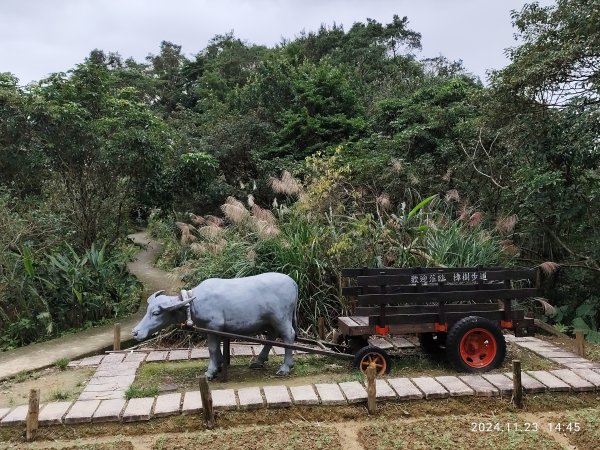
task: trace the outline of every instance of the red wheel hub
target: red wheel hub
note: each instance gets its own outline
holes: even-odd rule
[[[385,375],[387,367],[387,362],[385,358],[380,354],[376,352],[370,352],[365,355],[362,359],[360,363],[360,368],[363,373],[366,373],[366,369],[372,364],[375,366],[377,375]]]
[[[495,358],[497,350],[497,345],[496,340],[491,332],[484,328],[474,328],[466,333],[462,338],[459,345],[460,355],[463,361],[468,365],[475,368],[483,368],[489,365]]]

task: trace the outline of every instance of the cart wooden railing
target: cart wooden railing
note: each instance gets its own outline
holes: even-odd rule
[[[538,271],[533,269],[510,269],[498,267],[471,267],[467,268],[359,268],[343,269],[342,275],[351,279],[351,286],[343,288],[343,294],[354,301],[354,315],[339,318],[339,327],[342,334],[348,336],[375,334],[397,334],[447,331],[454,323],[467,316],[480,316],[497,323],[499,327],[513,329],[517,334],[526,333],[526,328],[533,326],[533,319],[525,317],[524,310],[514,306],[512,301],[537,296]]]

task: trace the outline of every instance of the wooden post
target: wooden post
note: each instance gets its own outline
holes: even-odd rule
[[[323,317],[319,317],[318,322],[318,334],[320,339],[323,340],[325,339],[325,320]]]
[[[576,336],[576,352],[580,357],[585,358],[585,336],[583,331],[577,331],[575,332]]]
[[[513,370],[513,396],[512,400],[516,408],[521,409],[524,407],[523,396],[523,390],[521,372],[521,360],[512,360]]]
[[[205,376],[201,376],[199,379],[199,387],[201,396],[202,406],[205,423],[207,429],[213,429],[215,426],[215,419],[214,415],[213,406],[212,395],[209,387],[208,382]]]
[[[28,442],[34,440],[37,432],[38,426],[39,409],[40,391],[39,389],[30,389],[28,411],[26,419],[26,439]]]
[[[230,364],[230,338],[223,338],[222,343],[223,341],[223,357],[221,373],[221,377],[223,382],[228,381],[228,371]]]
[[[367,384],[367,391],[368,397],[367,408],[370,415],[376,414],[376,383],[375,379],[376,375],[376,369],[375,365],[372,361],[369,366],[366,370]]]
[[[115,323],[114,326],[114,336],[113,347],[113,351],[119,351],[121,348],[121,324],[119,323]]]

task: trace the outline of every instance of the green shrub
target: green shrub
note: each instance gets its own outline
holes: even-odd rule
[[[32,202],[14,203],[9,194],[0,192],[0,349],[7,349],[56,336],[71,329],[81,328],[111,318],[119,317],[134,311],[137,307],[141,286],[137,280],[127,272],[126,266],[131,256],[131,250],[117,244],[92,244],[90,248],[80,249],[71,246],[68,242],[71,235],[59,216],[45,210],[43,204]]]
[[[447,206],[440,207],[437,195],[427,197],[409,209],[403,203],[394,209],[388,197],[383,195],[369,201],[347,181],[347,168],[336,166],[337,151],[335,156],[325,158],[313,157],[315,172],[296,203],[268,211],[251,202],[249,208],[231,196],[222,208],[226,225],[196,216],[194,220],[200,226],[194,227],[180,223],[181,237],[178,241],[172,232],[166,250],[170,268],[177,267],[189,288],[207,279],[240,277],[273,271],[290,275],[298,285],[298,321],[301,329],[314,329],[319,318],[324,317],[332,327],[337,317],[352,312],[352,306],[342,294],[343,279],[340,273],[344,267],[383,266],[462,266],[495,265],[509,261],[508,257],[502,255],[500,237],[477,224],[469,224],[453,218]],[[275,189],[287,196],[287,201],[301,190],[288,173],[273,183]]]
[[[50,396],[51,400],[59,401],[68,400],[70,396],[71,395],[67,392],[63,391],[53,391]]]
[[[479,265],[487,266],[510,265],[510,258],[502,253],[499,239],[488,231],[478,226],[472,227],[457,221],[452,221],[442,227],[430,228],[425,235],[424,246],[428,255],[439,265],[450,267],[473,267]]]
[[[65,370],[70,362],[70,359],[68,358],[59,358],[61,359],[57,359],[54,363],[54,365],[62,371],[63,370]]]

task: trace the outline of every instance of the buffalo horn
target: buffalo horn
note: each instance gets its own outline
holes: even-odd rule
[[[159,290],[152,294],[148,299],[148,303],[149,303],[158,296],[165,292],[164,290]]]

